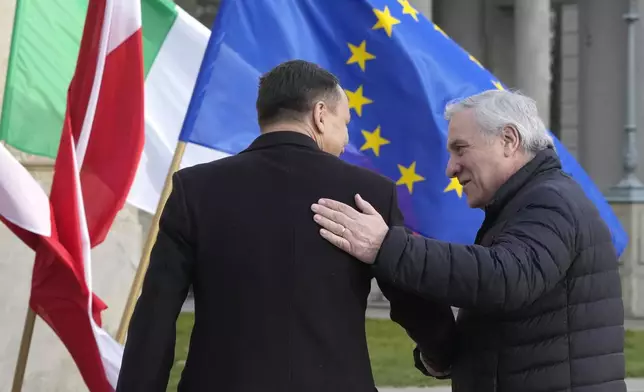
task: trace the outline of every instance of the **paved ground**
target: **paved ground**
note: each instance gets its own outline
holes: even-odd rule
[[[416,388],[387,388],[379,387],[378,390],[380,392],[451,392],[451,387],[438,387]],[[644,392],[644,379],[628,379],[627,384],[628,392]]]
[[[626,329],[635,330],[644,330],[644,319],[638,319],[636,320],[625,320],[625,327]]]
[[[378,392],[451,392],[451,387],[439,387],[417,388],[386,388],[378,387]]]

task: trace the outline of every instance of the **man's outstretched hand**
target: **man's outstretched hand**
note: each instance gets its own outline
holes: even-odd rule
[[[356,211],[353,207],[337,201],[323,198],[311,206],[312,211],[315,212],[314,220],[322,227],[320,231],[321,236],[334,245],[362,261],[369,264],[373,264],[383,241],[389,229],[381,215],[366,201],[356,194],[355,199],[357,207],[363,212]]]

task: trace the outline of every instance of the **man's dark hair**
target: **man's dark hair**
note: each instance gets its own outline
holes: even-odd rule
[[[256,103],[259,125],[263,126],[282,121],[294,120],[298,121],[302,119],[302,115],[312,110],[314,103],[320,100],[327,100],[332,110],[335,109],[335,103],[340,98],[338,78],[318,65],[302,60],[293,60],[282,63],[260,77],[258,97]]]

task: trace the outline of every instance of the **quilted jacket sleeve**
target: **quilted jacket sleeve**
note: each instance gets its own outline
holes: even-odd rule
[[[554,190],[539,192],[540,197],[514,214],[489,247],[454,244],[408,234],[403,228],[392,227],[386,237],[374,266],[375,276],[396,286],[417,293],[422,296],[459,307],[488,311],[510,311],[524,307],[550,290],[562,279],[576,254],[574,248],[577,223],[566,201]]]
[[[449,370],[451,363],[456,332],[454,316],[450,306],[422,297],[415,293],[398,288],[382,280],[377,281],[383,293],[390,303],[390,319],[403,327],[412,340],[418,345],[415,351],[415,358],[422,352],[424,357],[432,369],[442,374],[428,372],[425,367],[419,367],[419,361],[415,365],[426,375],[441,378],[449,377]],[[387,222],[390,226],[396,225],[403,226],[403,216],[398,207],[395,186],[392,185],[392,195],[389,214],[386,218]]]

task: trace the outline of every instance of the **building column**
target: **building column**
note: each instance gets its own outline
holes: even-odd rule
[[[485,65],[484,56],[485,49],[484,12],[484,2],[481,0],[441,0],[436,2],[434,20],[451,38],[472,55]]]
[[[561,27],[558,32],[561,45],[559,55],[561,59],[561,65],[559,79],[559,97],[557,102],[553,102],[552,106],[559,105],[559,139],[574,157],[578,158],[578,147],[579,139],[578,135],[579,87],[579,27],[578,6],[574,4],[563,4],[560,21]],[[556,99],[553,95],[551,99]],[[551,113],[551,118],[555,117]]]
[[[433,0],[410,0],[410,3],[420,12],[427,18],[430,20],[433,20]]]
[[[578,127],[578,156],[581,164],[602,192],[607,192],[622,176],[622,143],[625,120],[626,54],[627,31],[623,16],[627,10],[627,0],[585,0],[578,3],[578,33],[579,45],[578,68],[579,72],[578,83],[579,88],[578,101],[579,116]]]
[[[639,48],[641,44],[641,33],[637,25],[641,23],[641,16],[638,7],[639,0],[628,0],[628,11],[622,17],[627,30],[625,65],[624,72],[626,79],[623,91],[625,92],[625,106],[622,136],[623,143],[621,156],[622,168],[621,178],[607,193],[607,197],[629,236],[629,245],[620,259],[620,266],[625,312],[627,317],[644,317],[644,252],[641,246],[644,235],[644,185],[636,174],[639,165],[638,152],[638,142],[641,143],[641,135],[638,135],[642,122],[638,120],[638,87],[642,84],[638,79],[637,65],[641,56]]]
[[[630,164],[625,165],[626,130],[642,130],[642,118],[635,115],[641,105],[628,107],[627,100],[633,106],[635,89],[642,83],[634,73],[633,67],[634,63],[628,64],[629,51],[628,24],[624,17],[629,11],[629,0],[617,0],[609,2],[602,0],[585,0],[579,3],[579,154],[580,162],[597,185],[607,197],[628,235],[629,243],[626,250],[620,259],[620,270],[626,318],[644,317],[644,229],[644,199],[635,192],[630,191],[621,180],[636,168]],[[638,48],[642,39],[634,36],[632,49],[638,57],[642,51]],[[641,143],[643,137],[640,132],[637,142]]]
[[[550,115],[551,57],[551,0],[515,0],[514,20],[515,24],[515,75],[516,87],[524,94],[536,100],[540,116],[548,126]]]

